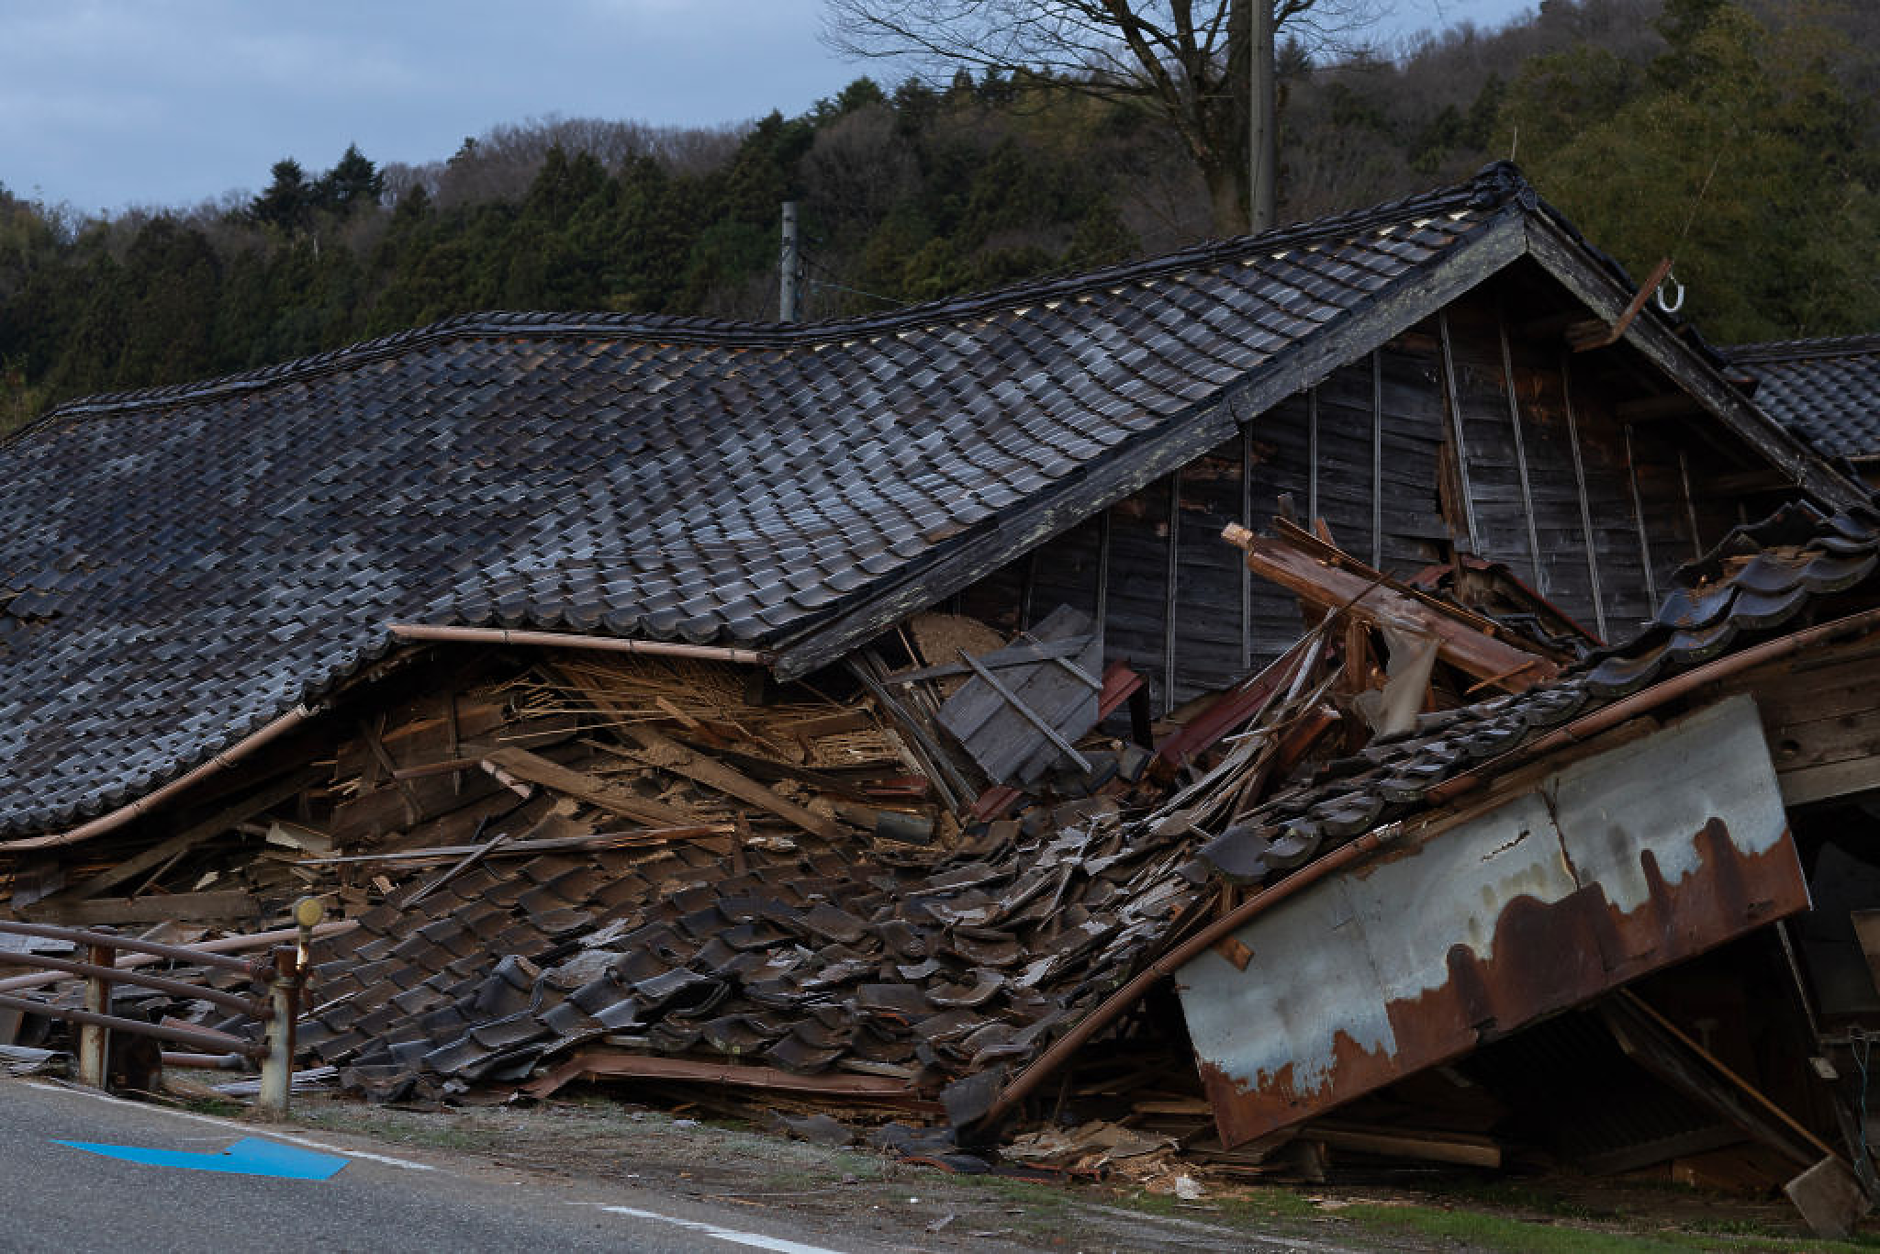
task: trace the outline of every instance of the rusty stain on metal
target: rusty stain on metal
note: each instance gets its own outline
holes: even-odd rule
[[[1242,972],[1216,953],[1203,953],[1179,972],[1182,999],[1223,1144],[1232,1146],[1296,1123],[1423,1068],[1450,1061],[1486,1042],[1808,906],[1806,887],[1752,703],[1733,697],[1636,743],[1569,765],[1497,808],[1397,850],[1395,857],[1328,880],[1240,931],[1235,938],[1261,957]]]

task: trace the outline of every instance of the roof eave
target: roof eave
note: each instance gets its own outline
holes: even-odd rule
[[[1694,400],[1822,503],[1837,508],[1864,506],[1870,494],[1843,475],[1759,407],[1649,309],[1631,321],[1621,338],[1642,354]],[[1600,318],[1610,323],[1619,321],[1635,294],[1604,269],[1594,264],[1581,247],[1546,215],[1538,213],[1526,216],[1527,251],[1544,270]]]

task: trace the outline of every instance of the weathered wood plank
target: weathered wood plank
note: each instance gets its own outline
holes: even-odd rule
[[[717,791],[759,807],[805,831],[833,841],[843,835],[846,829],[831,819],[815,814],[783,797],[767,786],[731,768],[713,757],[693,750],[644,725],[627,725],[620,730],[640,747],[636,757],[651,766],[686,777]]]
[[[1559,674],[1555,663],[1490,636],[1450,615],[1439,612],[1377,574],[1367,575],[1318,562],[1296,547],[1230,527],[1224,537],[1244,551],[1254,572],[1286,587],[1314,605],[1326,609],[1343,609],[1368,621],[1401,623],[1438,637],[1442,657],[1474,677],[1511,691],[1522,691]]]
[[[696,821],[696,816],[653,799],[642,797],[628,789],[600,783],[589,776],[512,745],[487,750],[481,756],[519,779],[542,786],[612,813],[662,827],[690,826]]]
[[[259,902],[250,893],[239,891],[212,891],[195,893],[145,896],[134,898],[98,898],[82,901],[43,901],[25,909],[21,914],[30,921],[82,927],[116,924],[134,924],[168,922],[200,922],[254,919],[260,912]]]

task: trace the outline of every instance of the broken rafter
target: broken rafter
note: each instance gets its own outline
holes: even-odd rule
[[[1250,569],[1292,591],[1308,603],[1328,611],[1342,609],[1371,623],[1392,625],[1437,637],[1442,658],[1474,677],[1514,693],[1556,678],[1560,670],[1554,662],[1491,636],[1464,619],[1475,617],[1430,601],[1379,572],[1364,569],[1350,559],[1334,565],[1305,551],[1303,547],[1290,541],[1264,538],[1232,523],[1223,532],[1223,538],[1245,551]]]
[[[791,802],[767,786],[725,765],[721,761],[693,750],[647,727],[630,725],[620,729],[624,735],[637,743],[640,750],[633,755],[643,763],[682,776],[732,797],[759,807],[809,833],[830,840],[840,839],[844,831],[842,825]]]
[[[491,748],[482,758],[518,779],[539,785],[609,812],[661,827],[681,827],[693,825],[696,819],[691,814],[650,798],[642,797],[628,789],[598,784],[589,776],[514,746]]]

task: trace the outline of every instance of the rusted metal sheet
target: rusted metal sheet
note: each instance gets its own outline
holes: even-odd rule
[[[1224,1144],[1232,1146],[1295,1123],[1669,964],[1808,906],[1806,886],[1753,702],[1735,696],[1645,738],[1567,766],[1487,813],[1406,838],[1401,848],[1303,892],[1235,934],[1253,956],[1243,972],[1216,952],[1205,952],[1177,974],[1182,1003]]]

